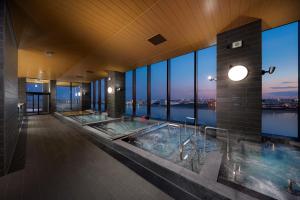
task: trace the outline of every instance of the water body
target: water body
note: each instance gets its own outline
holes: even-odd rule
[[[262,132],[265,133],[277,135],[281,135],[289,137],[297,137],[298,135],[298,112],[296,111],[275,110],[263,110],[262,113]]]
[[[298,111],[274,110],[262,110],[262,133],[282,136],[293,137],[298,137]],[[211,109],[203,108],[198,109],[198,123],[201,124],[213,126],[216,126],[216,111]],[[171,120],[184,122],[186,116],[193,117],[193,108],[191,107],[171,106]],[[151,111],[151,117],[158,119],[166,119],[166,106],[152,106]],[[147,111],[146,106],[137,106],[137,115],[139,116],[146,115]],[[132,114],[132,106],[126,106],[126,114]]]

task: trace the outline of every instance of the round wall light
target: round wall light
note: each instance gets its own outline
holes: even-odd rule
[[[246,78],[248,74],[248,70],[245,66],[241,65],[238,65],[231,67],[228,72],[228,76],[230,80],[235,81],[240,81]]]
[[[113,91],[112,87],[108,87],[107,92],[108,90],[108,92],[110,95]]]

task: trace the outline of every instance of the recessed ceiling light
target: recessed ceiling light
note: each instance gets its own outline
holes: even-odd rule
[[[54,51],[47,51],[45,52],[46,56],[51,57],[54,55]]]

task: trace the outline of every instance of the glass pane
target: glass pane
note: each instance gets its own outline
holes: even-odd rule
[[[125,107],[125,114],[128,115],[132,115],[132,101],[133,103],[132,96],[132,74],[133,72],[131,71],[129,71],[125,73],[125,102],[126,100]]]
[[[167,63],[168,62],[165,61],[154,64],[151,65],[151,118],[163,119],[167,119],[166,113],[166,109],[167,89]]]
[[[294,23],[269,30],[263,32],[262,37],[262,58],[263,69],[267,69],[271,66],[277,66],[275,71],[272,75],[266,74],[263,76],[262,95],[263,100],[262,101],[262,131],[263,133],[293,137],[298,137],[298,23]]]
[[[102,79],[101,82],[101,111],[104,112],[105,112],[105,98],[106,92],[105,79]]]
[[[136,116],[142,116],[147,115],[147,67],[145,66],[136,69]]]
[[[197,51],[198,73],[198,110],[198,124],[205,125],[216,126],[216,112],[215,108],[216,102],[216,81],[209,81],[207,76],[211,76],[216,79],[216,45],[208,48]]]
[[[37,83],[26,83],[26,91],[29,92],[48,92],[47,84]]]
[[[42,113],[48,113],[49,111],[49,102],[50,98],[49,100],[49,95],[39,95],[39,112]],[[36,94],[35,96],[37,96]]]
[[[81,110],[80,99],[81,95],[80,88],[80,83],[72,83],[72,110]]]
[[[194,117],[194,111],[193,107],[194,99],[193,101],[194,95],[194,53],[190,53],[185,55],[174,58],[170,60],[170,65],[171,69],[170,70],[171,92],[171,96],[170,118],[171,120],[184,122],[186,117]]]
[[[91,97],[91,109],[94,109],[94,83],[92,82],[90,83]]]
[[[33,95],[27,95],[26,98],[27,98],[26,101],[27,112],[33,112],[33,106],[34,108],[33,104],[34,102]]]
[[[94,81],[95,84],[93,85],[97,88],[95,88],[96,90],[94,96],[95,94],[95,110],[98,111],[98,79],[95,83]]]
[[[58,85],[56,87],[56,96],[57,110],[60,111],[69,111],[71,107],[70,106],[70,85],[65,85],[67,84],[61,85],[60,86],[58,82]]]

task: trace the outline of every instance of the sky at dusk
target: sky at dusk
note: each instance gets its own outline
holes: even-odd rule
[[[166,91],[167,89],[167,62],[165,61],[161,61],[163,62],[156,63],[152,65],[151,66],[151,95],[152,99],[160,100],[161,99],[165,99],[167,98],[166,94],[167,95]]]
[[[262,63],[263,69],[268,69],[269,66],[276,66],[276,71],[271,75],[267,74],[263,76],[262,93],[264,98],[298,98],[298,50],[297,46],[298,42],[298,23],[293,23],[262,32]],[[194,54],[193,52],[170,59],[171,73],[171,100],[182,99],[193,99],[193,92]],[[197,51],[198,61],[198,91],[199,99],[207,99],[216,97],[216,83],[207,80],[208,75],[216,77],[216,45],[203,49]],[[166,60],[158,63],[152,64],[151,74],[152,78],[151,87],[152,99],[166,99]],[[146,101],[147,81],[147,68],[144,66],[136,69],[137,96],[137,100],[141,99]],[[126,73],[126,84],[131,86],[126,88],[126,100],[131,99],[132,84],[132,72]]]
[[[275,72],[271,75],[267,74],[263,76],[263,90],[262,94],[263,98],[298,98],[298,36],[298,23],[294,23],[286,25],[280,27],[265,31],[262,34],[262,63],[263,69],[268,69],[269,66],[276,66]]]

